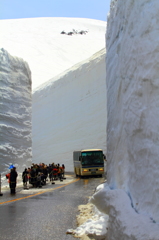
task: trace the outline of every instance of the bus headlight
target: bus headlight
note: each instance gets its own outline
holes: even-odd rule
[[[83,172],[88,172],[88,169],[83,169]]]
[[[104,169],[103,168],[99,168],[98,171],[104,171]]]

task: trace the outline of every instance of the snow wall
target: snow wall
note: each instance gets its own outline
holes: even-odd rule
[[[48,164],[53,162],[56,163],[65,164],[66,168],[66,171],[73,171],[73,151],[88,148],[102,148],[106,154],[106,150],[106,86],[105,77],[106,79],[105,62],[105,49],[103,49],[87,60],[83,61],[42,85],[33,92],[33,117],[32,115],[33,123],[33,163],[38,163],[43,162]]]
[[[137,1],[133,0],[112,0],[110,13],[107,24],[106,45],[107,52],[106,61],[107,103],[107,161],[108,185],[106,184],[93,196],[92,201],[97,205],[100,210],[109,214],[108,240],[114,240],[118,239],[127,240],[159,240],[159,130],[159,67],[159,43],[158,39],[159,33],[159,0],[141,0]],[[101,199],[100,204],[97,199]]]
[[[31,127],[31,73],[28,64],[21,59],[16,57],[11,56],[7,51],[2,48],[0,50],[0,92],[1,90],[0,99],[0,135],[1,133],[0,142],[0,171],[3,177],[9,170],[8,168],[10,164],[14,164],[17,168],[18,173],[23,171],[25,166],[30,166],[32,159],[32,150]]]

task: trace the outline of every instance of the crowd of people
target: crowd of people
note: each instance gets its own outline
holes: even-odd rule
[[[22,178],[24,189],[28,189],[28,184],[30,184],[34,187],[39,188],[46,184],[46,181],[48,181],[48,177],[52,184],[54,184],[56,180],[64,181],[62,180],[65,179],[65,167],[63,163],[61,167],[59,163],[57,164],[53,163],[48,165],[44,164],[45,163],[35,164],[33,163],[30,168],[25,168],[22,174]],[[7,178],[9,183],[10,189],[11,194],[15,194],[16,184],[16,180],[18,175],[15,167],[13,167],[10,172],[11,173],[6,174],[6,178]]]

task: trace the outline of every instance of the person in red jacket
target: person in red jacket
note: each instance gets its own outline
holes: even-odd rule
[[[58,178],[58,171],[57,166],[54,166],[53,170],[53,174],[54,180],[57,180]]]
[[[10,173],[9,173],[7,174],[6,175],[7,180],[8,178],[8,182],[10,185]]]

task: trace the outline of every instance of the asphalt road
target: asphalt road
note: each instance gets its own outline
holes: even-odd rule
[[[25,190],[21,187],[17,187],[17,192],[15,196],[11,196],[8,190],[2,190],[3,195],[0,199],[0,240],[75,240],[75,238],[71,235],[66,234],[67,229],[76,229],[76,215],[78,215],[78,205],[85,204],[88,202],[88,198],[92,195],[98,185],[105,180],[101,178],[76,179],[72,176],[67,176],[66,180],[62,182],[58,181],[53,185],[49,182],[42,188]]]

